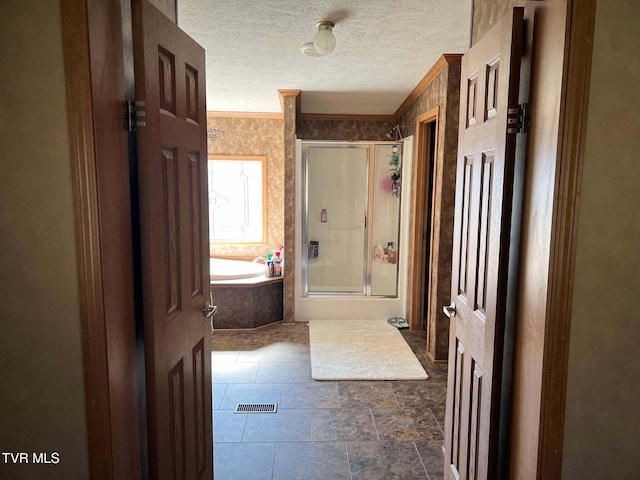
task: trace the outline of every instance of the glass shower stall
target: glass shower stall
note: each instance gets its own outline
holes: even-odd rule
[[[384,142],[367,143],[355,142],[302,142],[302,241],[304,246],[302,258],[303,294],[308,297],[326,295],[377,297],[396,297],[398,293],[398,254],[400,231],[400,206],[402,166],[402,143]]]

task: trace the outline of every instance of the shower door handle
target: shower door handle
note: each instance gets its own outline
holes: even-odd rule
[[[443,306],[443,313],[450,319],[451,319],[456,316],[456,306],[454,302],[450,304],[452,305],[447,306]]]

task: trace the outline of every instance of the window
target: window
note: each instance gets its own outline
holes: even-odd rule
[[[209,156],[208,167],[209,219],[209,237],[211,243],[235,243],[266,244],[266,224],[267,220],[266,209],[266,156]]]

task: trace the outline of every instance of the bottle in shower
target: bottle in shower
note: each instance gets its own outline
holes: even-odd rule
[[[384,250],[380,243],[379,241],[374,251],[374,259],[378,261],[382,261],[383,259],[384,254]]]
[[[388,242],[388,262],[393,264],[397,263],[397,253],[393,242]]]

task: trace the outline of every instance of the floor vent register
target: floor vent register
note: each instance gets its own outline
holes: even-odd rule
[[[276,413],[278,404],[274,403],[266,404],[259,404],[237,404],[234,413],[244,413],[248,414],[267,413]]]

